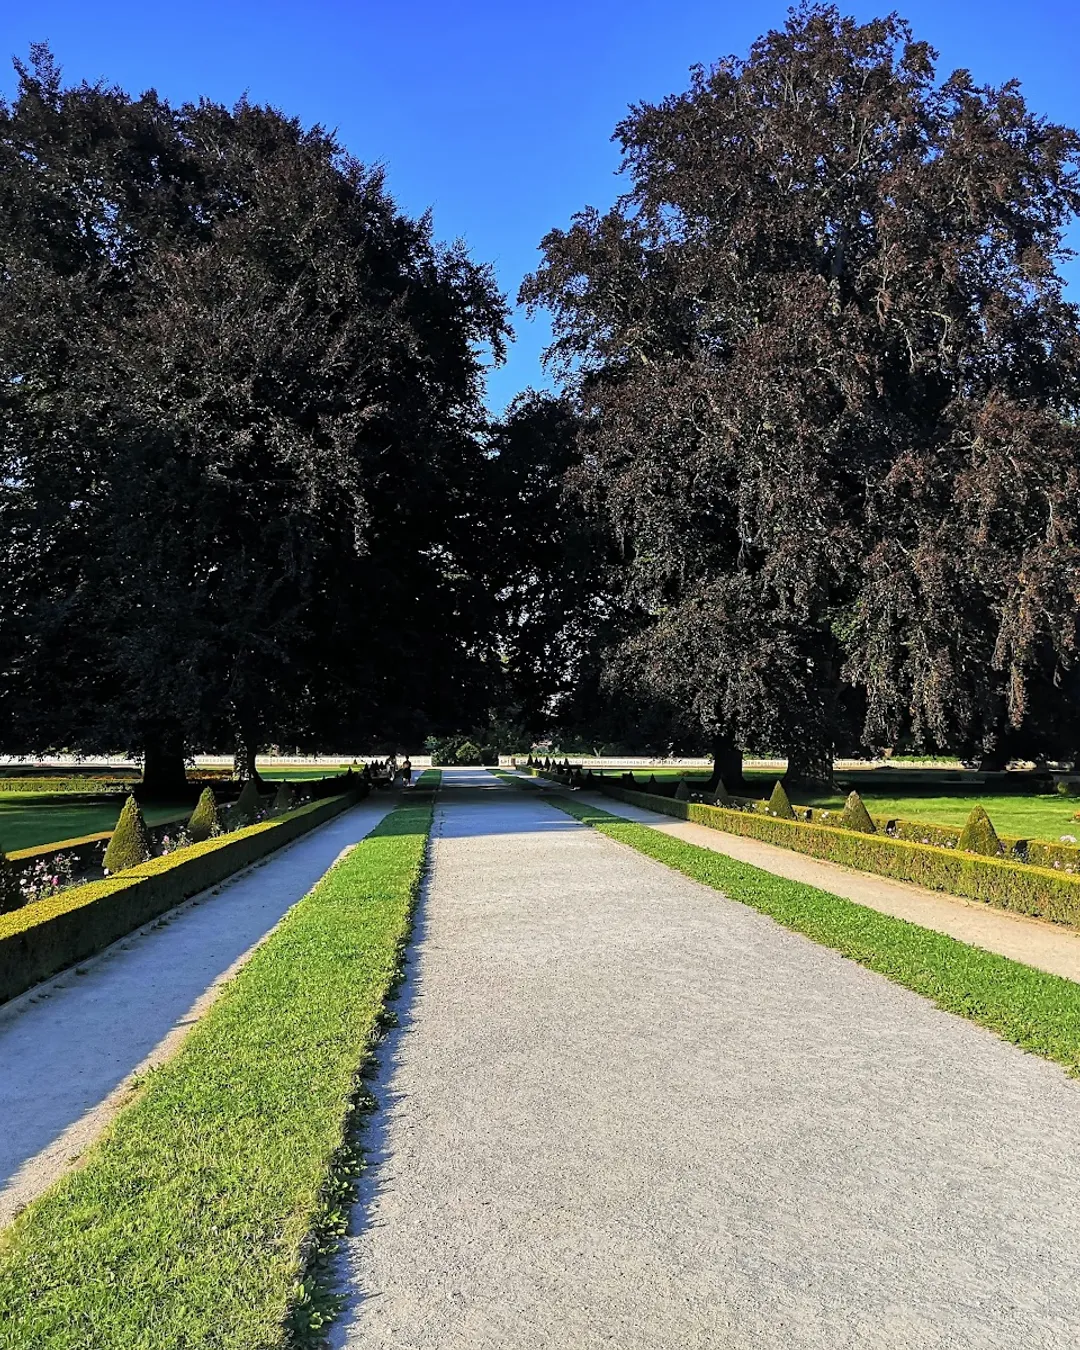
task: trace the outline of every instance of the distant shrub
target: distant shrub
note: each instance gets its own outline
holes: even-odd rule
[[[679,800],[687,802],[690,798],[690,789],[686,779],[683,776],[679,781],[675,790],[674,797]]]
[[[122,810],[116,827],[111,837],[103,859],[104,870],[111,875],[140,865],[150,859],[152,853],[148,833],[141,810],[134,796],[129,796]]]
[[[258,789],[253,779],[249,779],[245,782],[237,800],[232,807],[229,816],[229,824],[231,829],[239,828],[252,823],[257,819],[262,804]]]
[[[972,810],[961,834],[957,845],[960,850],[985,856],[1000,856],[1003,851],[1001,842],[984,808],[977,804]]]
[[[791,820],[795,819],[795,814],[788,796],[782,783],[777,781],[770,797],[767,807],[768,814],[777,818]]]
[[[460,765],[476,765],[480,763],[481,757],[480,747],[466,739],[457,749],[454,756],[456,763]]]
[[[187,830],[193,841],[202,842],[220,832],[221,826],[215,795],[211,787],[205,787],[202,792],[189,820]]]
[[[1070,797],[1076,797],[1080,796],[1080,781],[1074,780],[1058,780],[1056,787],[1057,793],[1063,796]]]
[[[283,778],[279,784],[273,803],[274,812],[283,812],[292,809],[295,801],[295,794],[291,784]]]
[[[876,833],[876,827],[857,791],[852,790],[846,800],[840,820],[840,827],[862,833],[871,834]]]

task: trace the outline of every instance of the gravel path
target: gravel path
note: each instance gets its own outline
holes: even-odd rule
[[[982,903],[877,876],[823,860],[819,860],[777,846],[676,819],[598,794],[585,793],[574,796],[626,819],[639,822],[683,840],[751,864],[779,876],[806,883],[874,909],[907,920],[1044,971],[1080,982],[1080,930],[1003,910]]]
[[[379,797],[350,810],[210,892],[203,893],[90,960],[0,1007],[0,1227],[66,1170],[93,1141],[128,1096],[131,1076],[166,1060],[254,948],[346,849],[365,835],[396,803]]]
[[[375,1090],[384,1108],[373,1117],[372,1163],[339,1271],[350,1301],[333,1343],[354,1350],[522,1350],[614,1347],[618,1350],[843,1350],[847,1347],[1066,1350],[1080,1343],[1080,1087],[1059,1070],[831,952],[581,826],[534,795],[498,790],[443,795],[411,969]]]

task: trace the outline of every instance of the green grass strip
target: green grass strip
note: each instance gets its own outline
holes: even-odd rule
[[[766,871],[575,800],[554,797],[547,799],[585,824],[647,856],[774,918],[777,922],[932,1000],[937,1006],[984,1026],[1015,1045],[1065,1066],[1071,1075],[1080,1077],[1080,984],[964,943],[953,938]]]
[[[441,785],[442,773],[441,769],[435,768],[429,768],[422,771],[413,786],[418,789],[436,789]]]
[[[14,1350],[250,1350],[316,1343],[336,1304],[323,1283],[324,1257],[343,1228],[359,1159],[351,1138],[362,1091],[358,1074],[386,1017],[383,1002],[398,979],[433,813],[429,804],[395,810],[298,902],[221,995],[172,1060],[154,1072],[78,1170],[67,1175],[22,1214],[0,1240],[0,1346]]]

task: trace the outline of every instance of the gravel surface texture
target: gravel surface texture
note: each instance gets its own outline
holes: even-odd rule
[[[204,892],[91,959],[0,1007],[0,1227],[69,1168],[93,1141],[128,1097],[131,1077],[167,1060],[253,949],[345,850],[368,833],[397,802],[381,797],[361,804],[208,892]]]
[[[843,958],[577,824],[536,795],[498,788],[478,774],[448,773],[407,982],[374,1088],[382,1106],[368,1127],[371,1162],[338,1272],[350,1302],[333,1335],[337,1350],[523,1350],[614,1347],[618,1350],[843,1350],[847,1347],[1065,1350],[1080,1344],[1080,1087],[1058,1069]]]
[[[597,805],[617,816],[644,824],[685,841],[757,866],[774,874],[814,886],[857,903],[949,935],[961,941],[1074,981],[1080,981],[1080,930],[906,883],[898,882],[826,861],[814,859],[781,847],[672,818],[598,794],[581,793],[574,798]]]

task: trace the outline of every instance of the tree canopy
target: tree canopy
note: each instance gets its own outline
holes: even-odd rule
[[[16,740],[179,754],[207,738],[234,735],[246,746],[284,735],[313,744],[337,740],[345,725],[378,735],[455,717],[484,646],[455,587],[474,507],[462,497],[481,450],[483,352],[502,358],[507,310],[488,269],[432,240],[430,221],[405,218],[387,195],[381,174],[346,156],[331,136],[263,107],[201,103],[174,109],[152,92],[137,99],[96,84],[65,88],[47,50],[38,49],[11,106],[0,108],[0,227],[5,241],[0,320],[0,505],[5,551],[0,600],[4,711]]]
[[[809,772],[846,736],[886,745],[905,733],[925,742],[989,745],[1028,715],[1032,679],[1059,683],[1073,661],[1077,599],[1077,309],[1062,297],[1063,230],[1078,208],[1077,134],[1033,115],[1015,84],[979,89],[964,70],[939,80],[933,52],[896,15],[864,24],[812,4],[754,44],[748,57],[694,70],[686,93],[635,107],[617,129],[629,188],[610,212],[587,210],[543,240],[543,263],[522,288],[522,300],[554,313],[553,361],[581,411],[585,485],[625,555],[623,597],[637,615],[636,632],[613,654],[662,695],[695,712],[704,730],[740,741],[771,739]]]
[[[65,85],[48,49],[35,47],[0,115],[0,669],[2,749],[137,750],[162,788],[180,782],[186,752],[230,742],[250,774],[257,748],[275,742],[318,750],[459,733],[486,747],[557,731],[651,748],[711,746],[727,786],[738,784],[743,747],[786,752],[791,778],[827,779],[836,749],[909,743],[994,756],[1080,752],[1076,621],[1080,599],[1080,315],[1063,290],[1066,230],[1080,208],[1080,137],[1029,110],[1017,83],[981,88],[967,71],[939,74],[936,53],[895,14],[861,24],[827,5],[804,4],[742,56],[694,68],[685,92],[632,107],[616,130],[627,189],[608,212],[588,208],[548,235],[520,301],[552,312],[554,392],[525,391],[496,419],[485,408],[485,372],[510,340],[507,305],[489,268],[398,209],[379,170],[356,161],[332,135],[265,106],[170,102],[97,84]]]

